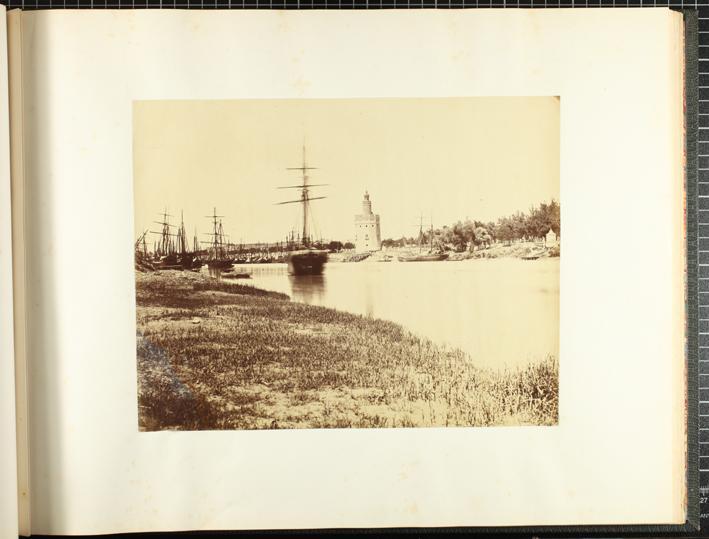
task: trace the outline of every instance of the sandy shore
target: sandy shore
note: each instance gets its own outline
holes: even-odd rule
[[[140,430],[179,429],[183,430],[230,429],[520,425],[556,425],[558,412],[558,364],[556,358],[541,358],[540,362],[521,370],[500,372],[478,369],[464,352],[445,348],[417,336],[394,323],[293,302],[284,295],[233,282],[218,282],[204,275],[189,272],[167,271],[137,274],[137,341]]]

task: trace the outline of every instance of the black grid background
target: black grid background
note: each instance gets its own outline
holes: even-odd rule
[[[112,8],[130,9],[137,8],[240,9],[245,8],[274,9],[370,9],[403,8],[410,9],[425,8],[580,8],[617,7],[670,7],[680,9],[698,9],[700,17],[700,31],[707,35],[700,37],[700,48],[709,48],[709,0],[684,1],[680,0],[518,0],[8,0],[2,0],[1,3],[13,8],[35,9],[50,8],[56,9],[69,8],[91,8],[95,9]],[[709,77],[709,69],[705,76]]]
[[[694,317],[689,324],[690,331],[698,331],[698,340],[690,339],[690,343],[698,341],[698,350],[690,351],[690,357],[698,357],[699,399],[699,469],[701,536],[709,537],[709,0],[686,1],[682,0],[0,0],[7,8],[41,9],[49,8],[56,9],[86,8],[95,9],[172,9],[176,8],[197,9],[436,9],[471,8],[475,9],[496,8],[625,8],[668,7],[676,9],[696,9],[698,13],[698,122],[696,177],[697,181],[696,198],[690,195],[688,202],[688,220],[697,224],[697,246],[690,239],[690,261],[696,260],[698,264],[697,272],[690,271],[689,275],[697,274],[697,282],[689,284],[689,290],[698,293],[698,318]]]

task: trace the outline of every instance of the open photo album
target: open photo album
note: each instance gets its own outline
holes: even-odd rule
[[[661,8],[597,10],[169,11],[2,11],[0,46],[0,446],[0,533],[75,535],[166,531],[638,525],[686,526],[692,521],[690,421],[688,291],[695,272],[688,264],[692,158],[691,101],[685,92],[694,67],[685,54],[692,36],[691,14]]]

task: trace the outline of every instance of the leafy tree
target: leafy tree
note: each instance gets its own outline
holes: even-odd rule
[[[333,240],[328,243],[328,250],[332,252],[336,252],[342,250],[343,246],[343,242]]]
[[[500,241],[509,244],[515,241],[543,238],[550,229],[560,236],[560,204],[555,199],[532,207],[525,213],[519,211],[511,215],[501,217],[496,221],[492,221],[485,223],[467,218],[463,221],[458,221],[451,225],[446,225],[433,231],[433,244],[443,249],[461,252],[476,246],[488,247],[494,242]],[[409,245],[418,245],[419,237],[403,237],[398,240],[388,239],[383,242],[384,246],[401,247]],[[422,240],[425,245],[429,245],[431,241],[431,231],[424,231]]]
[[[560,233],[560,205],[556,200],[552,199],[548,207],[550,223],[551,228],[559,237]]]
[[[474,241],[475,245],[480,246],[484,248],[489,246],[492,239],[488,231],[484,227],[480,226],[475,229],[475,236]]]
[[[498,222],[497,229],[497,233],[498,239],[507,243],[508,244],[515,239],[515,227],[514,220],[510,217],[503,217]]]

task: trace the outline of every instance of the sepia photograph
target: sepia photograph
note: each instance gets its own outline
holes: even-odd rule
[[[560,155],[560,99],[556,96],[415,98],[173,100],[133,102],[133,146],[138,424],[140,431],[519,426],[557,426],[559,393]]]

